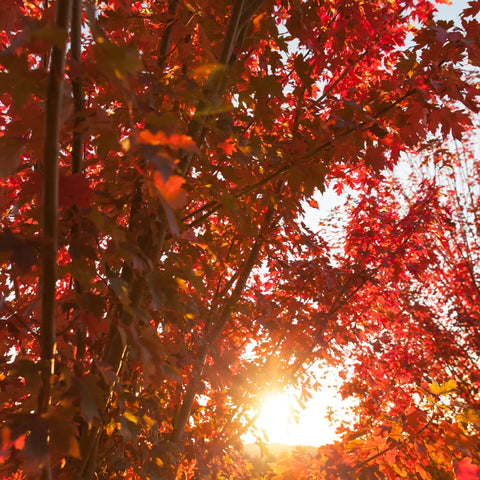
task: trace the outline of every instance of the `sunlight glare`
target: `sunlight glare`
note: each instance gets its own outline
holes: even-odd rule
[[[267,442],[289,445],[319,446],[335,441],[338,437],[335,432],[336,426],[327,420],[327,411],[329,406],[335,408],[335,404],[338,400],[331,391],[326,390],[315,394],[313,398],[307,403],[304,410],[300,409],[293,393],[282,393],[270,394],[264,398],[260,413],[255,423],[255,427],[266,435]],[[245,443],[254,442],[254,435],[249,435],[244,438]]]

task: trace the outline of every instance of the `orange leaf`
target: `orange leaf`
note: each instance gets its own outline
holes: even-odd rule
[[[154,134],[148,130],[143,130],[138,133],[138,138],[141,143],[148,144],[156,146],[167,146],[173,148],[180,148],[185,150],[194,151],[198,151],[196,144],[190,136],[181,134],[174,134],[168,137],[163,131],[159,131]]]
[[[233,143],[232,139],[228,139],[224,141],[226,142],[221,143],[219,146],[223,151],[226,155],[232,155],[232,153],[236,150],[234,142]]]
[[[184,180],[181,176],[177,175],[171,175],[165,183],[162,175],[158,171],[154,171],[154,184],[157,189],[160,193],[167,204],[172,208],[179,208],[183,205],[185,197],[185,193],[182,187]]]

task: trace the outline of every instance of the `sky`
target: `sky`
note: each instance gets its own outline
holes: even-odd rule
[[[437,6],[438,12],[436,16],[438,19],[458,21],[460,12],[467,6],[468,2],[467,0],[452,0],[451,5],[445,4],[438,4]]]

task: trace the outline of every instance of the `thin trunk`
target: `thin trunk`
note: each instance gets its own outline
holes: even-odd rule
[[[225,40],[222,46],[222,51],[220,57],[220,63],[229,64],[235,46],[239,47],[237,42],[244,28],[240,31],[240,23],[246,20],[243,10],[244,0],[237,0],[234,5],[232,13],[227,29]],[[123,349],[123,344],[118,331],[114,331],[112,336],[106,356],[107,361],[116,369],[119,364]],[[136,279],[130,293],[132,307],[136,307],[141,303],[143,296],[143,284],[141,279]],[[212,88],[218,94],[218,89],[224,84],[226,72],[222,70],[219,77],[217,72],[208,79],[206,89],[210,91]],[[162,233],[155,246],[153,252],[148,252],[148,257],[154,259],[158,258],[160,251],[162,250],[168,227],[166,222],[164,222]],[[195,114],[190,126],[190,133],[192,137],[197,143],[200,142],[203,136],[203,127],[198,125]],[[162,41],[158,52],[167,52],[171,40],[171,36],[167,29],[162,37]],[[180,162],[179,168],[185,173],[184,167],[188,167],[193,159],[193,155],[187,155]],[[176,7],[175,0],[168,6],[172,14],[174,13],[173,8]],[[131,216],[131,221],[137,213],[132,209]],[[201,105],[198,106],[197,111],[201,110]],[[129,323],[129,319],[125,317],[126,323]],[[165,67],[165,62],[161,64]]]
[[[240,48],[239,41],[241,34],[247,29],[242,24],[245,19],[244,14],[245,0],[235,0],[227,28],[218,63],[221,68],[215,69],[208,79],[205,86],[205,95],[206,99],[199,102],[194,115],[190,123],[188,133],[197,144],[203,138],[204,134],[205,113],[212,109],[219,100],[220,95],[227,83],[226,79],[232,64],[232,59],[235,47]],[[179,161],[179,170],[185,175],[188,171],[195,156],[194,154],[187,154]]]
[[[65,65],[65,47],[61,48],[54,46],[52,50],[52,57],[47,90],[46,113],[46,123],[43,168],[44,179],[43,186],[43,235],[46,241],[43,251],[43,267],[41,283],[42,312],[40,336],[40,345],[42,365],[44,376],[43,387],[39,396],[38,413],[45,413],[48,409],[50,398],[50,382],[54,364],[55,342],[55,302],[57,271],[58,195],[58,160],[62,87]],[[71,0],[57,2],[56,22],[58,27],[67,30],[69,21]]]
[[[55,319],[56,315],[57,248],[58,218],[58,160],[63,77],[65,69],[65,59],[66,47],[53,46],[51,54],[51,59],[47,90],[43,166],[44,181],[43,186],[43,215],[42,226],[45,245],[43,250],[42,275],[40,282],[42,312],[40,330],[40,353],[42,377],[42,386],[39,393],[37,413],[40,415],[48,412],[51,400],[52,377],[54,372],[54,359],[56,347]],[[57,1],[56,8],[56,24],[60,29],[68,30],[71,8],[71,0]],[[49,466],[44,466],[41,478],[47,480],[51,478],[51,471]]]

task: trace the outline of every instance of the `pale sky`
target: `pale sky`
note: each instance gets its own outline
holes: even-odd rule
[[[451,5],[443,4],[438,4],[437,6],[438,12],[437,17],[438,19],[458,21],[460,12],[467,6],[468,2],[467,0],[452,0]]]

